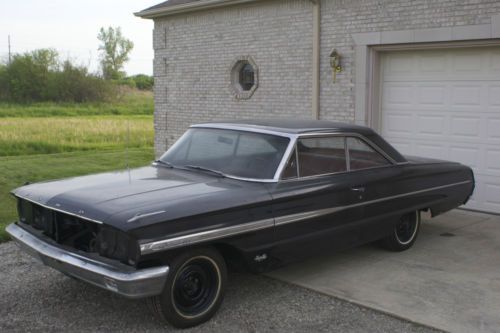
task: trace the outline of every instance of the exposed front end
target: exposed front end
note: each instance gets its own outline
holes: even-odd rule
[[[140,298],[157,295],[162,292],[169,270],[169,266],[162,266],[140,269],[136,268],[138,253],[138,246],[136,241],[123,232],[112,227],[90,221],[43,206],[33,202],[18,198],[18,209],[20,221],[8,226],[6,230],[15,242],[25,251],[46,265],[56,269],[68,275],[129,298]]]

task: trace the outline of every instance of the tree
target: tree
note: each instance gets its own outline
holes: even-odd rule
[[[26,102],[44,100],[48,98],[48,92],[47,87],[52,73],[58,69],[59,65],[57,51],[50,49],[39,49],[27,53],[14,55],[11,63],[7,66],[6,71],[8,88],[8,92],[12,100],[20,102]]]
[[[128,55],[134,47],[133,42],[125,38],[122,34],[120,27],[112,28],[114,27],[108,27],[107,29],[101,28],[97,38],[102,43],[99,47],[101,54],[101,65],[104,78],[109,79],[119,79],[124,77],[123,66],[129,59]]]

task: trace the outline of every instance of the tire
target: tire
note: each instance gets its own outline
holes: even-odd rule
[[[404,251],[412,247],[415,242],[417,238],[420,227],[420,214],[419,210],[414,212],[403,215],[400,219],[395,225],[392,233],[382,240],[381,244],[385,248],[391,251],[398,252]]]
[[[172,261],[164,289],[162,294],[147,299],[148,306],[157,318],[168,323],[177,328],[186,328],[198,325],[211,319],[222,304],[227,278],[226,264],[219,252],[212,248],[201,248],[184,252]]]

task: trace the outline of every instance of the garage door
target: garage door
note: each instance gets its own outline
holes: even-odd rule
[[[457,161],[472,167],[475,173],[477,185],[475,193],[466,208],[489,212],[500,213],[500,46],[487,48],[473,48],[385,53],[381,58],[381,75],[380,122],[382,135],[399,150],[405,154]]]

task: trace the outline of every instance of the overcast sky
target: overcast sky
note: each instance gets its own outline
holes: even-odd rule
[[[125,37],[133,41],[135,45],[125,69],[129,75],[141,73],[152,74],[152,61],[153,57],[152,42],[152,33],[153,25],[152,21],[135,17],[133,13],[161,2],[163,0],[86,0],[82,1],[60,0],[0,0],[0,57],[5,60],[8,53],[8,35],[11,35],[11,49],[15,54],[39,48],[54,48],[58,50],[63,58],[71,58],[82,64],[89,65],[93,71],[97,71],[99,63],[97,35],[101,27],[120,26]]]

